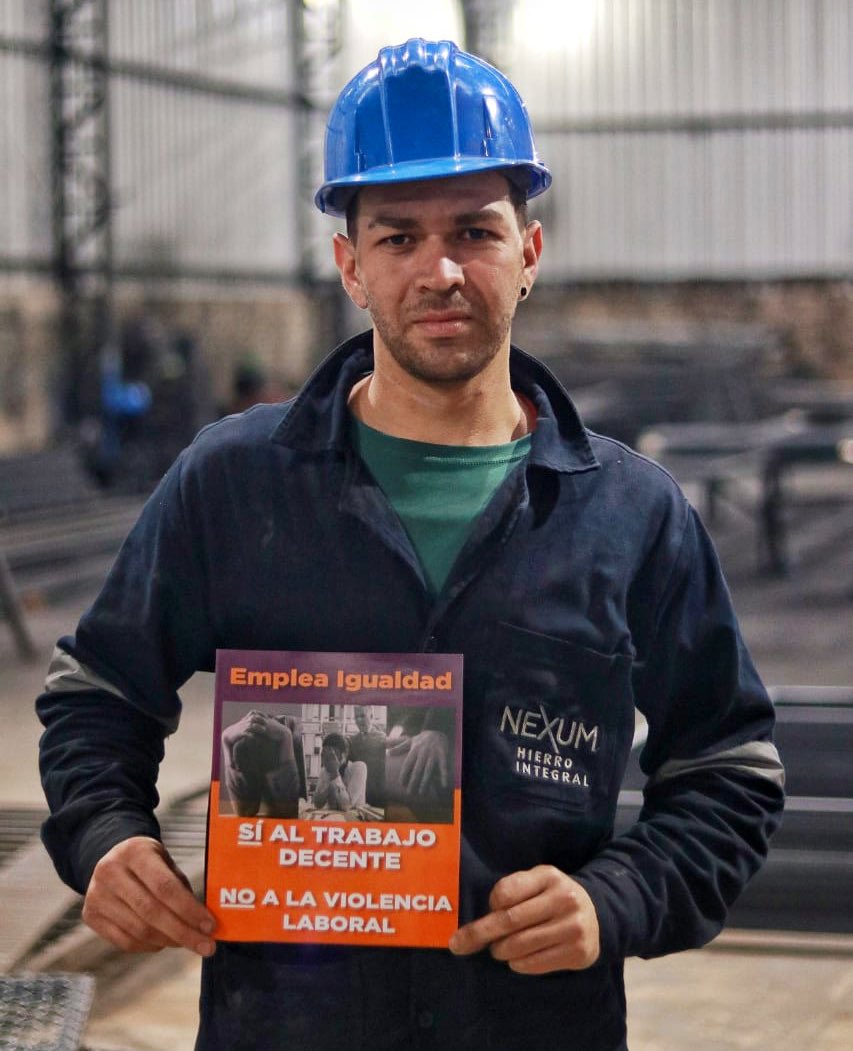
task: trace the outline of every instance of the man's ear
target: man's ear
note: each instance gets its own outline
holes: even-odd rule
[[[538,271],[538,266],[543,248],[543,235],[541,222],[534,220],[527,224],[524,232],[523,249],[523,255],[524,267],[522,273],[522,282],[529,291],[535,282]]]
[[[348,237],[341,233],[336,233],[333,239],[334,259],[340,274],[343,287],[354,304],[361,309],[366,309],[368,304],[357,269],[354,244]]]

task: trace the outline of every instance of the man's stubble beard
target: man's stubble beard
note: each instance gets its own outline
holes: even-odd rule
[[[393,359],[407,374],[420,381],[435,384],[455,384],[475,378],[492,362],[504,345],[510,331],[514,313],[507,313],[497,322],[478,326],[479,315],[473,316],[474,325],[467,341],[461,345],[455,340],[447,340],[445,346],[439,341],[425,347],[416,346],[405,335],[405,320],[401,326],[393,326],[384,315],[370,294],[366,293],[368,311],[378,334]],[[453,302],[431,303],[426,309],[454,309]],[[464,309],[470,310],[470,304],[464,303]]]

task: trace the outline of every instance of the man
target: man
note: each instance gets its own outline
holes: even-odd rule
[[[222,734],[222,780],[224,784],[224,798],[230,802],[234,812],[241,816],[252,816],[262,813],[278,817],[294,817],[298,815],[299,799],[307,794],[301,737],[295,719],[289,716],[273,716],[252,709],[234,723],[226,727]]]
[[[367,769],[366,802],[371,806],[382,809],[385,805],[385,762],[386,734],[375,725],[372,705],[355,705],[353,714],[358,732],[348,737],[349,761],[359,761],[364,763]]]
[[[204,956],[199,1049],[378,1047],[526,1048],[533,1043],[592,1051],[626,1048],[622,960],[627,955],[653,956],[701,944],[719,931],[728,907],[760,864],[782,805],[781,768],[771,739],[773,710],[744,647],[714,552],[695,514],[666,472],[619,444],[585,431],[563,389],[544,367],[510,346],[511,318],[536,279],[543,230],[526,215],[526,200],[549,187],[522,103],[504,75],[450,44],[415,41],[385,50],[342,91],[329,119],[322,210],[348,217],[348,236],[336,235],[333,248],[346,292],[372,315],[373,330],[338,348],[286,407],[261,406],[206,429],[166,476],[73,639],[62,640],[42,699],[44,780],[53,811],[43,835],[62,875],[86,894],[85,920],[117,945],[139,951],[180,944]],[[465,666],[460,927],[447,951],[325,949],[214,943],[213,918],[190,895],[157,839],[154,781],[164,735],[178,723],[177,687],[196,669],[211,667],[216,647],[463,653]],[[629,832],[612,839],[617,795],[633,734],[635,705],[649,721],[642,765],[649,778],[641,819]],[[425,770],[437,738],[422,740]]]
[[[366,802],[367,767],[363,761],[349,759],[349,746],[345,737],[339,733],[331,732],[324,737],[321,750],[321,768],[313,794],[313,803],[316,807],[343,811],[364,806]]]

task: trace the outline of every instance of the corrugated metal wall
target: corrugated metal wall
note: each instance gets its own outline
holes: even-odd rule
[[[853,270],[853,61],[853,4],[848,0],[562,0],[520,0],[501,54],[533,113],[541,152],[555,173],[554,188],[542,204],[550,225],[545,275],[552,278],[714,278],[851,274]]]
[[[853,0],[517,0],[497,57],[516,80],[535,119],[541,152],[555,173],[554,189],[540,203],[549,227],[544,277],[552,280],[833,276],[853,274],[853,208],[850,187],[853,156]],[[109,0],[110,46],[116,69],[111,88],[115,261],[120,271],[132,272],[168,263],[171,268],[277,276],[298,274],[299,124],[286,97],[295,84],[288,0]],[[43,56],[7,46],[10,40],[43,43],[47,37],[47,3],[36,0],[0,0],[0,268],[50,259],[49,91]],[[370,0],[347,0],[345,26],[364,25]],[[189,80],[184,87],[143,75],[146,65]],[[349,60],[352,47],[340,56],[341,83],[365,58]]]
[[[108,0],[109,43],[114,262],[118,274],[146,274],[163,268],[201,274],[285,277],[298,273],[299,247],[295,236],[298,168],[294,162],[297,110],[289,0]],[[50,126],[47,64],[48,4],[31,0],[0,0],[0,253],[6,269],[14,269],[17,260],[33,269],[50,258],[51,246]],[[34,45],[31,53],[21,52],[20,42]]]
[[[296,272],[299,249],[293,236],[296,169],[291,161],[296,130],[294,110],[252,95],[228,97],[190,81],[185,89],[128,73],[117,73],[111,89],[116,264],[120,270],[139,263],[166,261],[180,269]],[[182,0],[141,4],[132,0],[111,0],[110,7],[110,59],[119,69],[150,65],[191,76],[215,76],[216,81],[243,87],[290,91],[293,87],[288,5],[280,0],[262,0],[197,4]]]
[[[48,125],[47,121],[49,89],[44,62],[32,54],[0,51],[0,259],[5,259],[7,267],[42,260],[46,265],[51,249],[51,202]],[[36,45],[44,39],[47,31],[46,7],[24,0],[0,0],[0,36],[12,37]]]

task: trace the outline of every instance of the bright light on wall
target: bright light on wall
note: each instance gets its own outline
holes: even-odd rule
[[[527,41],[529,47],[551,53],[560,52],[571,53],[588,44],[592,37],[600,0],[516,0],[513,21],[513,36],[515,40]]]
[[[345,24],[344,39],[348,67],[353,73],[373,60],[381,47],[403,43],[410,38],[419,36],[428,39],[451,39],[462,45],[464,33],[460,4],[454,0],[426,0],[420,3],[409,3],[398,0],[350,0],[345,5]]]

